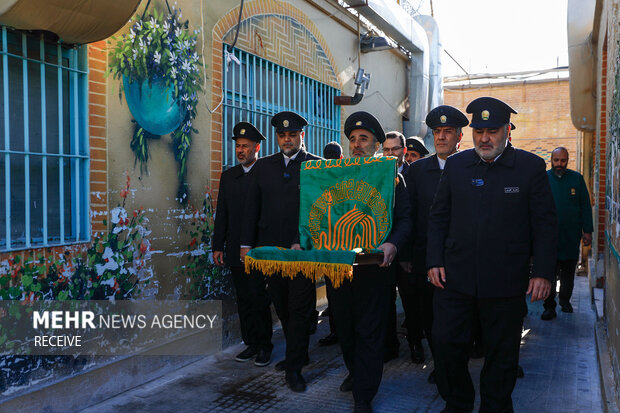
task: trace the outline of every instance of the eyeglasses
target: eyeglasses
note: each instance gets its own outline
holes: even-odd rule
[[[404,148],[404,146],[397,146],[399,147],[387,148],[383,148],[382,151],[384,153],[395,152],[399,150]]]

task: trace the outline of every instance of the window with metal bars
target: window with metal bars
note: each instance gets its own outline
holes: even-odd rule
[[[40,33],[21,32],[1,26],[0,73],[0,129],[4,137],[0,140],[0,251],[69,244],[89,240],[88,191],[89,158],[87,98],[87,58],[86,47],[63,45]]]
[[[340,142],[340,108],[333,104],[333,97],[340,94],[337,89],[252,54],[234,48],[232,54],[237,58],[228,64],[224,55],[224,84],[222,162],[224,170],[236,165],[234,146],[231,136],[234,125],[242,120],[253,123],[268,140],[261,145],[260,156],[264,156],[279,152],[275,131],[270,122],[273,115],[281,111],[293,111],[304,117],[310,123],[305,129],[304,142],[308,151],[321,156],[324,146],[331,141]]]

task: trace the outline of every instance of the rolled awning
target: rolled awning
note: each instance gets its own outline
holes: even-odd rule
[[[63,42],[85,44],[101,40],[110,36],[124,26],[135,12],[141,0],[0,0],[0,24],[24,30],[45,30],[56,34]]]

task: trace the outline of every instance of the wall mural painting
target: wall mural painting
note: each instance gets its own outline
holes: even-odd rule
[[[615,249],[616,255],[620,250],[620,42],[617,51],[615,78],[615,84],[613,93],[612,110],[610,118],[609,135],[609,159],[607,175],[606,202],[606,207],[608,214],[608,227],[607,231],[611,246]]]
[[[192,133],[199,132],[193,127],[198,101],[198,92],[202,90],[201,75],[202,67],[201,58],[196,51],[197,36],[200,30],[189,30],[189,21],[181,22],[182,11],[173,7],[166,13],[155,10],[134,16],[134,22],[129,32],[117,38],[112,38],[116,43],[110,54],[109,69],[114,78],[122,80],[122,86],[129,109],[134,117],[135,129],[130,145],[135,157],[135,162],[140,164],[140,173],[148,173],[147,164],[149,157],[149,140],[167,134],[172,134],[172,149],[179,166],[178,172],[179,186],[177,197],[184,204],[187,200],[187,186],[186,182],[187,162]]]

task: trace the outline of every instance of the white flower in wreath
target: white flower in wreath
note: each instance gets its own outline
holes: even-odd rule
[[[140,21],[138,21],[135,26],[137,31],[143,30],[142,29],[142,22]]]
[[[135,38],[136,35],[132,27],[130,30],[129,37],[129,39],[133,42]]]
[[[191,72],[191,65],[189,61],[188,60],[184,60],[182,66],[182,70],[186,72]]]
[[[176,27],[175,31],[175,35],[176,37],[180,37],[182,33],[181,27]]]
[[[132,50],[133,54],[133,55],[132,59],[135,60],[137,56],[138,52],[134,47]]]
[[[183,102],[184,101],[188,101],[189,100],[189,96],[186,92],[182,97]]]
[[[151,35],[148,35],[147,38],[147,44],[150,45],[152,41],[152,39]]]
[[[159,26],[157,22],[154,17],[151,17],[150,21],[149,22],[152,28],[154,29],[159,28]]]
[[[169,60],[171,64],[175,64],[176,62],[177,57],[174,52],[171,51],[170,53]]]
[[[161,55],[157,49],[154,53],[153,58],[154,62],[158,64],[160,64],[161,59]]]
[[[176,79],[177,74],[177,70],[176,67],[173,66],[171,69],[171,77],[174,79]]]
[[[167,35],[170,28],[170,23],[169,25],[168,21],[166,21],[164,22],[162,27],[165,35]]]
[[[183,49],[189,49],[191,46],[189,41],[188,40],[184,40],[183,43]]]

